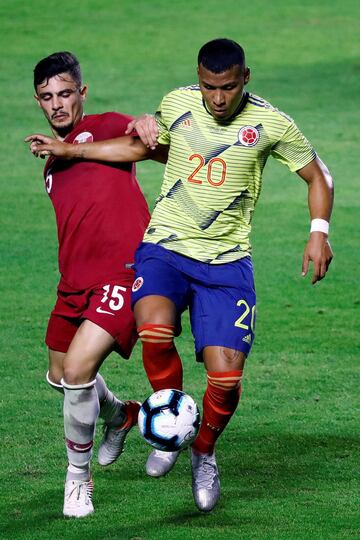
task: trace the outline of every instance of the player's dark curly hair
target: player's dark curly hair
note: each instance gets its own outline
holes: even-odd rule
[[[243,48],[237,43],[235,41],[224,38],[219,38],[208,42],[202,46],[198,54],[198,64],[202,64],[203,67],[214,73],[221,73],[229,69],[235,65],[240,65],[241,69],[245,67],[245,54]]]
[[[39,61],[34,70],[34,86],[35,88],[44,81],[47,81],[51,78],[62,73],[69,73],[79,88],[82,82],[80,66],[79,62],[75,55],[69,52],[64,51],[54,53]]]

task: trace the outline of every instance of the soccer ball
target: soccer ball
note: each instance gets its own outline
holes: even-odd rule
[[[175,451],[183,449],[190,445],[196,437],[199,429],[200,421],[200,414],[197,405],[191,396],[181,391],[173,389],[165,389],[153,393],[150,397],[145,400],[140,409],[138,417],[138,422],[140,433],[148,443],[157,449],[165,451]]]

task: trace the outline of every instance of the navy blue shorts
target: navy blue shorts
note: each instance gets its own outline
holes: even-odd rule
[[[132,305],[145,296],[158,295],[166,297],[174,302],[180,320],[181,314],[189,307],[192,332],[195,340],[195,349],[199,358],[205,346],[221,346],[233,349],[249,354],[254,338],[256,297],[254,283],[252,262],[249,256],[234,262],[216,265],[207,264],[183,256],[155,244],[142,243],[136,251],[135,260],[136,277],[132,289]]]

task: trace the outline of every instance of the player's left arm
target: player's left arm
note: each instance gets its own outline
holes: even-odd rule
[[[307,165],[295,172],[308,184],[308,203],[311,220],[320,219],[329,223],[332,210],[334,194],[333,181],[330,172],[324,163],[317,157]],[[333,253],[328,240],[328,233],[316,230],[310,233],[310,236],[304,251],[302,266],[302,275],[306,277],[308,270],[310,261],[313,261],[313,268],[312,285],[324,278],[333,257]],[[327,223],[319,222],[325,225]]]
[[[30,144],[30,151],[37,157],[41,157],[52,156],[67,160],[78,159],[111,162],[135,162],[143,160],[150,159],[163,163],[167,162],[168,146],[160,145],[153,150],[146,147],[139,138],[130,136],[124,136],[112,139],[88,143],[74,144],[60,141],[53,137],[49,137],[41,134],[32,134],[24,140]]]

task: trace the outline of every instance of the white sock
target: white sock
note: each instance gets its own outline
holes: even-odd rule
[[[89,465],[84,467],[77,467],[71,464],[69,464],[67,469],[66,480],[66,481],[70,480],[74,480],[87,481],[90,479],[90,467]]]
[[[104,420],[106,424],[115,426],[119,426],[123,424],[126,419],[125,404],[114,395],[108,388],[102,376],[98,373],[96,377],[96,382],[95,386],[98,394],[100,405],[100,411],[99,416]]]
[[[92,455],[93,442],[96,422],[100,409],[99,401],[95,385],[95,380],[89,383],[81,385],[69,385],[62,379],[62,383],[64,390],[64,426],[68,459],[69,465],[81,470],[77,478],[87,480],[90,475],[90,462]],[[74,479],[75,469],[69,469],[67,476],[67,480]]]
[[[123,402],[116,397],[108,388],[102,376],[98,373],[95,380],[95,386],[100,404],[100,411],[99,416],[109,425],[120,426],[125,422],[126,418],[125,406]],[[64,389],[62,385],[55,383],[49,378],[49,370],[46,375],[46,379],[49,385],[55,390],[64,395]]]

